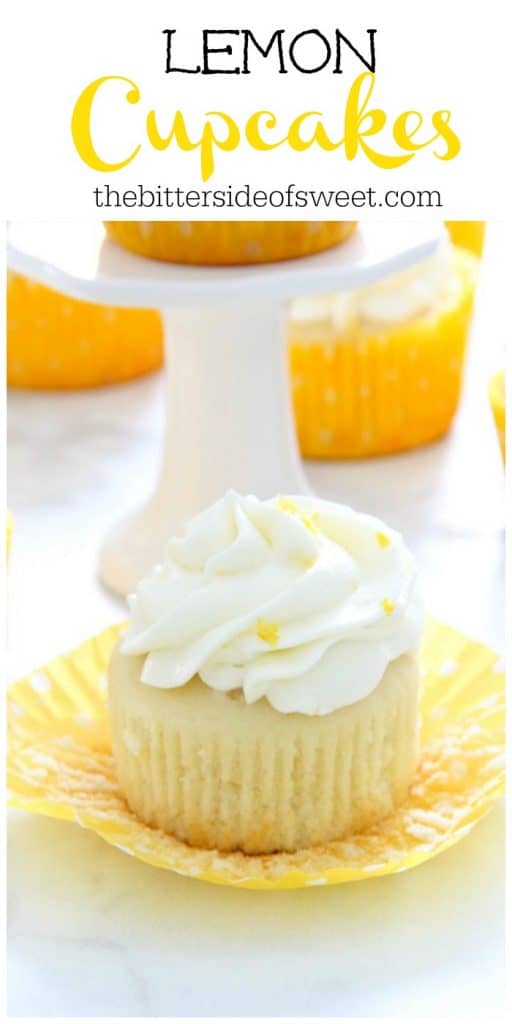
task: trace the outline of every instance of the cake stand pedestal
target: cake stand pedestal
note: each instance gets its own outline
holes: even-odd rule
[[[160,308],[165,336],[167,372],[167,423],[160,476],[150,501],[111,528],[100,551],[100,576],[115,593],[128,594],[150,567],[161,559],[166,541],[193,515],[223,495],[230,488],[264,498],[277,493],[307,493],[294,427],[285,351],[286,303],[294,297],[355,289],[432,256],[444,235],[441,225],[394,225],[391,232],[381,225],[363,225],[344,245],[305,259],[249,267],[221,268],[184,267],[143,259],[124,251],[106,238],[100,224],[31,222],[12,225],[8,237],[8,264],[16,271],[74,298],[114,306]]]

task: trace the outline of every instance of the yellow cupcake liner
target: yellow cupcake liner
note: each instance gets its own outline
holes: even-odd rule
[[[124,309],[90,303],[72,299],[11,270],[7,279],[7,379],[10,386],[35,389],[70,389],[92,387],[122,382],[157,369],[163,364],[163,331],[159,314],[152,310]]]
[[[193,848],[141,823],[127,806],[119,790],[111,749],[106,706],[106,675],[110,654],[123,626],[115,625],[11,686],[8,695],[8,782],[11,806],[73,822],[94,831],[112,845],[148,864],[213,883],[253,889],[286,889],[340,883],[395,873],[417,866],[451,846],[467,834],[504,791],[505,684],[503,666],[495,653],[451,628],[429,620],[421,656],[423,678],[421,760],[407,802],[383,822],[349,839],[294,853],[257,856]]]
[[[435,440],[448,430],[456,411],[461,390],[467,337],[471,318],[478,265],[474,256],[462,249],[455,252],[454,285],[447,297],[429,314],[401,324],[373,331],[360,326],[340,334],[332,324],[291,322],[288,335],[293,401],[300,446],[304,456],[314,458],[357,458],[398,452]]]
[[[446,221],[445,225],[452,241],[455,245],[460,246],[470,251],[479,258],[482,254],[485,238],[486,221]]]
[[[105,222],[105,227],[111,238],[128,250],[146,257],[171,262],[205,265],[235,265],[279,261],[313,254],[340,243],[346,239],[355,227],[355,222],[245,222],[135,221],[127,222]]]
[[[493,376],[489,384],[489,398],[494,418],[496,429],[504,463],[506,460],[506,409],[505,386],[505,371],[501,370]]]

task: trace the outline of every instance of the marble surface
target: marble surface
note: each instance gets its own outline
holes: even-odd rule
[[[184,879],[139,863],[75,826],[12,812],[9,821],[9,1011],[12,1016],[66,1017],[153,1016],[433,1016],[500,1015],[504,1000],[503,811],[499,806],[459,845],[413,872],[330,889],[277,893],[232,891]],[[146,497],[156,476],[163,419],[162,380],[159,375],[121,387],[67,395],[10,393],[8,407],[8,499],[16,521],[9,577],[9,658],[11,679],[123,616],[123,605],[100,585],[96,573],[97,549],[111,521]],[[315,491],[380,515],[404,533],[421,566],[430,611],[502,652],[504,645],[504,474],[486,398],[486,378],[500,360],[498,264],[502,236],[497,228],[490,235],[475,318],[464,398],[453,432],[443,442],[398,457],[354,463],[307,464],[306,470]]]

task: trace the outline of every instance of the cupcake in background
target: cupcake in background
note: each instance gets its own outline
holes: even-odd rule
[[[492,377],[489,384],[489,398],[493,414],[504,464],[506,460],[506,402],[505,371],[501,370]]]
[[[73,299],[10,270],[7,279],[7,378],[9,386],[32,389],[78,389],[122,382],[158,369],[163,363],[163,333],[159,314],[151,310],[114,308]]]
[[[308,256],[339,244],[350,236],[356,226],[354,222],[315,222],[216,221],[212,222],[168,221],[105,222],[106,233],[121,246],[138,255],[163,261],[182,264],[221,265],[255,264]]]
[[[471,253],[443,239],[434,255],[413,267],[351,293],[294,301],[290,308],[288,331],[293,398],[300,445],[306,458],[356,458],[402,451],[438,439],[448,430],[457,409],[461,388],[465,353],[479,263]]]
[[[454,244],[467,249],[479,257],[482,255],[485,237],[485,233],[486,221],[447,221],[445,224],[451,239]]]

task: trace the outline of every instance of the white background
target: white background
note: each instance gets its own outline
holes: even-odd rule
[[[273,109],[285,126],[294,115],[308,109],[323,111],[334,135],[340,136],[348,86],[363,67],[349,58],[344,75],[335,77],[329,68],[316,75],[277,75],[269,58],[247,76],[164,75],[165,43],[162,29],[177,27],[176,47],[186,64],[197,62],[203,28],[250,28],[263,43],[278,28],[285,28],[287,40],[305,28],[319,28],[331,37],[336,26],[363,48],[366,28],[376,28],[377,72],[373,100],[393,117],[407,109],[417,109],[428,117],[435,109],[451,109],[453,126],[462,140],[462,153],[449,163],[437,160],[427,148],[399,171],[379,171],[362,156],[349,164],[341,150],[330,154],[315,148],[299,155],[284,148],[259,155],[247,147],[219,157],[218,172],[209,184],[250,183],[269,188],[290,183],[318,188],[410,187],[441,188],[451,217],[502,216],[509,203],[510,136],[505,105],[509,91],[505,5],[493,0],[482,6],[434,0],[418,8],[405,1],[336,4],[323,0],[307,5],[285,0],[276,5],[245,6],[231,0],[176,5],[160,0],[141,5],[139,0],[90,0],[78,4],[63,0],[19,0],[10,6],[11,38],[5,54],[7,180],[3,201],[7,217],[18,218],[99,216],[92,204],[91,188],[107,181],[128,188],[139,182],[194,188],[200,183],[197,153],[184,154],[173,148],[158,154],[145,145],[131,168],[109,175],[94,173],[79,160],[71,139],[70,120],[75,100],[86,85],[100,75],[119,74],[132,78],[142,90],[142,102],[129,108],[120,95],[98,108],[94,131],[108,154],[125,152],[143,138],[144,115],[154,106],[162,132],[177,109],[182,109],[192,130],[200,131],[205,111],[221,108],[240,120],[259,108]],[[134,210],[121,212],[121,218],[139,217]],[[267,210],[267,219],[283,217],[278,211]],[[210,219],[223,216],[222,211],[210,212]],[[200,210],[185,215],[202,218]],[[384,209],[379,215],[396,216]]]
[[[74,826],[13,812],[9,832],[10,1013],[31,1016],[241,1015],[246,1016],[480,1016],[495,1020],[503,1007],[504,974],[502,812],[498,807],[461,844],[422,867],[395,877],[321,890],[280,893],[236,892],[181,878],[139,863]],[[9,400],[9,502],[14,513],[15,531],[9,578],[9,636],[12,678],[123,616],[123,606],[100,587],[96,577],[97,549],[109,524],[149,492],[157,470],[162,422],[163,377],[158,375],[125,386],[69,395],[11,393]],[[502,653],[504,646],[504,498],[503,469],[486,394],[488,375],[502,360],[508,304],[503,256],[508,242],[504,225],[491,228],[473,332],[464,399],[454,431],[442,442],[402,456],[352,463],[308,464],[307,472],[317,492],[376,513],[402,531],[420,563],[429,610]]]
[[[172,876],[137,863],[73,826],[15,814],[10,827],[10,1013],[18,1015],[292,1015],[498,1016],[503,1001],[503,909],[502,816],[498,808],[460,845],[416,871],[359,885],[284,894],[230,892]],[[178,27],[189,56],[196,52],[202,27],[247,27],[263,36],[276,28],[339,27],[356,41],[367,27],[377,27],[377,84],[373,99],[393,115],[413,106],[425,113],[448,106],[463,144],[461,155],[449,164],[435,160],[428,149],[400,172],[382,172],[360,159],[352,163],[317,150],[287,159],[285,149],[266,158],[245,150],[220,159],[214,185],[252,181],[267,188],[291,181],[311,187],[418,187],[443,189],[446,218],[503,217],[510,208],[510,154],[505,5],[493,0],[481,6],[438,0],[419,7],[408,0],[338,5],[322,0],[308,6],[284,0],[267,12],[224,0],[176,6],[162,0],[89,0],[85,2],[18,0],[10,5],[11,32],[4,54],[6,180],[1,199],[4,218],[90,217],[92,186],[103,183],[76,157],[69,130],[72,107],[82,87],[100,74],[123,73],[139,82],[146,104],[171,115],[179,105],[200,123],[204,110],[219,107],[238,117],[267,105],[285,120],[308,107],[327,111],[331,123],[344,108],[347,84],[328,75],[275,77],[268,68],[243,79],[181,78],[172,87],[163,72],[163,28]],[[9,498],[16,520],[9,584],[11,678],[121,616],[122,607],[101,589],[94,576],[98,546],[113,518],[146,495],[156,472],[162,417],[162,381],[157,377],[111,390],[71,396],[11,395]],[[509,241],[505,228],[489,247],[464,401],[454,433],[445,442],[416,453],[370,463],[309,466],[307,471],[318,492],[373,510],[403,530],[421,564],[431,611],[503,650],[503,475],[484,390],[489,372],[499,360],[509,326]],[[197,156],[145,151],[128,172],[108,178],[114,182],[198,186]],[[133,122],[111,129],[112,144]]]

